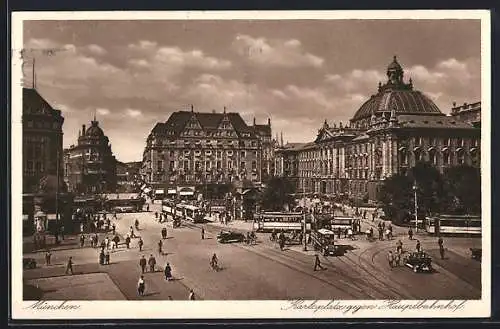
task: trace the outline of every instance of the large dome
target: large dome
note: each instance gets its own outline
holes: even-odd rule
[[[102,129],[98,126],[98,122],[96,121],[92,121],[91,125],[92,126],[88,128],[85,134],[86,136],[93,137],[100,137],[104,136],[104,133]]]
[[[379,84],[378,93],[374,95],[363,104],[355,114],[351,120],[351,122],[369,118],[375,114],[383,112],[390,112],[394,111],[398,114],[430,114],[443,115],[435,103],[421,92],[413,89],[413,84],[410,78],[409,84],[403,81],[404,72],[401,66],[397,61],[395,56],[393,60],[388,66],[387,71],[388,80],[385,85]]]
[[[436,104],[426,96],[419,91],[409,90],[386,90],[385,92],[381,92],[374,96],[373,96],[363,104],[355,114],[352,121],[368,118],[370,118],[372,114],[379,112],[390,112],[393,110],[398,114],[442,114]]]

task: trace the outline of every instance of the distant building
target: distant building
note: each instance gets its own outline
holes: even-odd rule
[[[298,190],[304,190],[311,193],[343,195],[358,200],[377,200],[380,187],[385,179],[396,173],[404,174],[417,163],[421,161],[429,162],[442,172],[447,168],[463,164],[480,167],[480,129],[474,126],[471,120],[463,121],[459,115],[447,116],[424,94],[414,89],[412,79],[407,84],[403,80],[404,71],[395,58],[387,68],[387,80],[385,84],[379,83],[378,92],[367,100],[359,109],[347,125],[341,123],[330,125],[326,120],[318,132],[317,138],[311,143],[277,150],[277,172],[283,176],[291,176]],[[456,110],[455,114],[465,111]]]
[[[60,182],[62,183],[63,172],[62,168],[63,150],[63,136],[62,127],[64,120],[60,110],[55,109],[34,89],[23,88],[23,113],[22,118],[23,140],[23,156],[22,160],[23,172],[23,193],[34,193],[38,191],[41,179],[51,175],[56,176],[57,166],[59,161],[59,168]]]
[[[144,182],[152,186],[162,187],[188,185],[220,184],[229,183],[235,180],[242,180],[247,179],[255,183],[261,181],[263,173],[267,174],[272,171],[272,149],[270,145],[271,133],[270,121],[265,125],[248,126],[238,113],[229,113],[224,109],[223,113],[207,112],[179,111],[172,113],[166,122],[157,123],[149,135],[143,154],[141,173]]]
[[[457,106],[454,102],[451,111],[451,115],[459,120],[470,123],[477,128],[481,128],[481,102],[470,103],[472,104],[465,103],[461,106]]]
[[[127,193],[135,192],[140,184],[140,176],[139,172],[142,165],[142,162],[131,162],[125,163],[117,161],[116,167],[117,185],[117,192],[124,193],[129,192]]]
[[[111,146],[107,137],[99,126],[99,122],[94,118],[88,130],[84,124],[79,132],[78,143],[65,150],[64,161],[64,177],[70,191],[86,194],[96,193],[115,192],[117,184],[116,160],[112,153]]]
[[[267,124],[261,125],[257,125],[254,117],[253,127],[257,136],[259,137],[262,150],[262,158],[260,166],[261,174],[261,180],[264,181],[271,177],[274,172],[274,144],[272,138],[271,122],[269,118]]]

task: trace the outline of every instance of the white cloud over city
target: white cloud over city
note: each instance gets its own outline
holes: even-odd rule
[[[167,120],[172,111],[189,109],[192,103],[196,111],[239,111],[250,125],[254,116],[259,124],[271,118],[274,135],[282,133],[286,142],[311,142],[324,120],[346,123],[365,100],[377,91],[378,82],[386,82],[386,68],[395,53],[405,72],[405,80],[412,78],[414,87],[433,99],[443,112],[448,112],[452,103],[474,102],[480,100],[480,53],[478,28],[472,23],[442,30],[412,22],[413,36],[426,51],[417,56],[407,36],[388,25],[386,37],[384,21],[368,28],[347,22],[330,26],[320,22],[310,23],[305,27],[290,23],[285,29],[270,28],[266,25],[224,22],[220,26],[191,22],[177,25],[158,22],[145,27],[131,23],[110,23],[98,30],[88,33],[92,22],[82,23],[66,22],[66,29],[56,29],[55,24],[30,22],[25,25],[25,46],[26,50],[25,85],[31,86],[31,58],[36,58],[36,86],[42,96],[56,108],[61,109],[65,117],[64,130],[64,146],[75,144],[81,124],[88,124],[95,114],[110,141],[115,154],[120,161],[141,161],[146,137],[157,122]],[[329,32],[344,26],[349,35]],[[438,44],[445,36],[455,41],[449,45]],[[393,42],[394,48],[386,46],[389,41]],[[461,35],[462,39],[453,38],[454,34]],[[44,49],[53,49],[51,53],[43,52]],[[118,30],[123,32],[117,37]]]

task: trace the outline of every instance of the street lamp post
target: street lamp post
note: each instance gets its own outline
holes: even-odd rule
[[[418,211],[417,194],[417,190],[418,188],[415,180],[413,187],[414,195],[414,200],[415,218],[415,233],[419,232],[418,231]]]
[[[307,251],[307,240],[306,233],[307,235],[306,224],[306,209],[305,190],[305,178],[303,177],[302,187],[303,195],[303,222],[304,220],[303,231],[304,241],[303,250],[306,251]]]

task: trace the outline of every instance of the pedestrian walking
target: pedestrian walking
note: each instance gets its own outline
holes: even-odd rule
[[[158,252],[161,256],[163,253],[162,248],[163,244],[162,240],[159,240],[158,245]]]
[[[138,285],[137,287],[139,296],[143,296],[145,291],[145,282],[144,277],[145,276],[141,275],[138,281]]]
[[[142,251],[143,246],[144,242],[143,243],[142,237],[140,237],[138,243],[139,250]]]
[[[47,249],[45,256],[46,265],[48,266],[51,265],[51,255],[52,255],[49,249]]]
[[[416,247],[416,251],[419,252],[421,251],[421,245],[419,240],[417,240]]]
[[[100,265],[104,265],[105,263],[105,254],[103,249],[101,249],[101,251],[99,253],[99,260],[98,260]]]
[[[191,289],[188,297],[190,301],[191,300],[195,300],[195,295],[193,290]]]
[[[398,240],[396,244],[397,248],[396,247],[397,253],[402,253],[402,247],[403,245],[401,240]]]
[[[394,266],[394,256],[391,250],[390,252],[389,250],[388,255],[388,262],[391,269],[391,271]]]
[[[161,231],[162,239],[166,239],[167,237],[167,230],[165,226]]]
[[[112,234],[115,235],[116,233],[116,225],[114,222],[112,225]]]
[[[108,265],[110,264],[110,254],[108,250],[106,250],[105,253],[105,264]]]
[[[411,227],[410,227],[408,231],[408,234],[409,240],[413,240],[413,231]]]
[[[395,256],[394,262],[395,264],[395,266],[399,267],[401,262],[401,254],[397,252]]]
[[[158,221],[158,212],[155,212],[155,217]]]
[[[104,240],[105,245],[106,249],[110,249],[109,248],[110,241],[108,237],[106,236]]]
[[[80,246],[83,247],[84,247],[85,237],[84,233],[83,235],[82,233],[80,236]]]
[[[150,268],[150,272],[155,272],[155,269],[156,261],[155,257],[151,254],[149,260],[148,259],[148,264]]]
[[[381,226],[379,226],[378,231],[379,240],[383,240],[383,230]]]
[[[139,262],[140,268],[141,266],[142,273],[145,273],[146,272],[146,268],[147,262],[144,255],[143,254]]]
[[[132,238],[136,237],[135,236],[134,230],[132,226],[130,226],[130,237]]]
[[[72,257],[69,257],[68,261],[67,262],[65,274],[68,274],[70,271],[72,276],[73,274],[73,264]]]
[[[168,281],[172,280],[172,269],[169,263],[167,263],[164,270],[165,280]]]
[[[439,236],[438,242],[440,255],[442,260],[444,260],[445,252],[443,239],[440,237]]]
[[[318,254],[315,255],[314,271],[317,271],[318,267],[322,270],[325,268],[321,265],[321,262]]]
[[[130,236],[127,236],[125,240],[126,248],[128,249],[130,248],[130,244],[131,240]]]
[[[205,236],[205,231],[203,226],[201,229],[201,239],[204,240]]]

